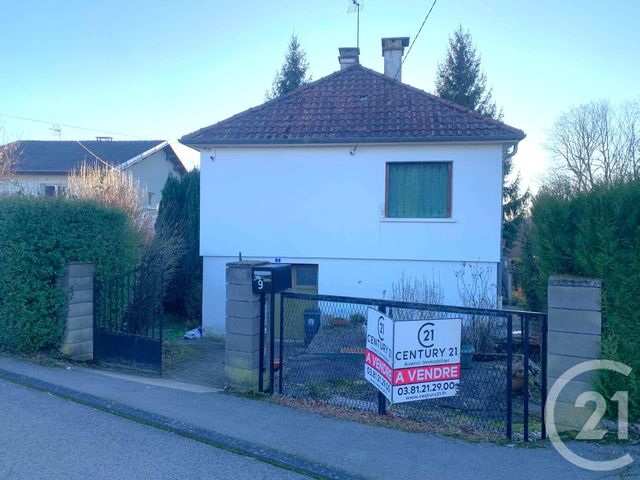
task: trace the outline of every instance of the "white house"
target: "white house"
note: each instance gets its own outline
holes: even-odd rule
[[[11,170],[13,174],[2,186],[3,190],[20,191],[29,194],[52,196],[61,194],[66,187],[68,174],[79,169],[83,162],[91,164],[104,162],[118,169],[130,171],[133,177],[139,183],[144,207],[156,210],[161,198],[161,191],[169,175],[183,175],[193,164],[184,146],[160,140],[138,141],[114,141],[107,137],[102,137],[98,140],[88,141],[20,141],[8,144],[1,147],[11,159],[12,165]]]
[[[236,260],[240,251],[243,258],[293,264],[293,290],[388,299],[393,285],[403,274],[441,283],[445,303],[460,304],[455,272],[466,262],[489,269],[497,287],[501,247],[502,169],[503,152],[515,149],[524,132],[399,82],[402,53],[408,38],[382,39],[386,76],[359,65],[357,48],[340,49],[340,70],[283,96],[183,137],[181,142],[201,151],[201,254],[204,258],[203,325],[212,332],[224,332],[225,310],[225,263]]]

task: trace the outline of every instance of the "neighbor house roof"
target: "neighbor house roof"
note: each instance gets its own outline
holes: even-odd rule
[[[180,141],[188,145],[308,144],[315,143],[393,143],[463,141],[487,141],[510,142],[518,141],[526,137],[522,131],[453,103],[445,100],[359,65],[355,65],[336,72],[266,103],[184,136]]]
[[[160,140],[137,141],[40,141],[31,140],[14,142],[1,148],[12,148],[14,161],[13,168],[16,173],[31,174],[66,174],[79,168],[83,162],[92,163],[97,161],[96,156],[113,166],[118,166],[153,149],[168,142]]]

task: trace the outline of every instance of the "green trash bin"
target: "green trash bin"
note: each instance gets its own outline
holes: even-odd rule
[[[473,345],[467,344],[461,344],[461,369],[468,369],[472,367],[473,356],[475,352]]]

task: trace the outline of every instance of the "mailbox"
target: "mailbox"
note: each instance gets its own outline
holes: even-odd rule
[[[291,265],[285,264],[265,264],[267,265],[253,267],[253,293],[278,293],[286,290],[292,287]]]

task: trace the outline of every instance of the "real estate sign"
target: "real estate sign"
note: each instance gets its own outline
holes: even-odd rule
[[[368,312],[365,358],[365,378],[384,394],[386,398],[392,401],[392,374],[394,334],[394,323],[391,318],[374,309],[370,308]]]
[[[406,321],[396,321],[371,307],[368,312],[365,358],[365,378],[377,388],[393,403],[399,403],[434,398],[454,396],[458,394],[460,379],[460,362],[461,318]]]

